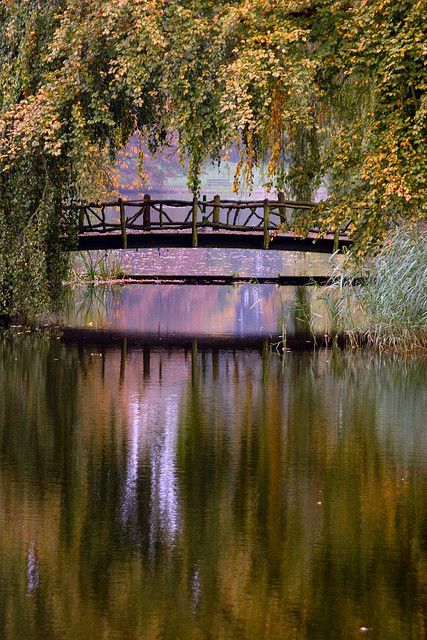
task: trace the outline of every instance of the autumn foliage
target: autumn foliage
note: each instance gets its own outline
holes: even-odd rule
[[[264,165],[270,188],[282,188],[293,198],[309,198],[321,181],[326,181],[330,196],[326,207],[318,209],[316,221],[322,229],[353,221],[350,230],[361,253],[381,243],[391,224],[416,223],[425,219],[427,169],[425,71],[427,20],[427,0],[239,0],[210,2],[205,0],[57,0],[42,3],[35,0],[10,0],[0,3],[0,286],[3,309],[22,308],[22,295],[16,296],[15,265],[35,269],[42,290],[58,271],[55,241],[63,226],[59,222],[64,201],[98,196],[108,183],[116,154],[136,132],[155,152],[178,133],[180,152],[189,162],[189,186],[197,193],[202,162],[225,154],[231,146],[238,146],[241,159],[235,181],[251,181],[255,165]],[[10,260],[6,255],[19,237],[19,247]],[[302,231],[313,220],[298,221]]]

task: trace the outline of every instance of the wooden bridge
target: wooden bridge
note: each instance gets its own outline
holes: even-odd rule
[[[266,249],[331,253],[350,246],[351,242],[344,229],[319,236],[318,230],[314,228],[304,237],[292,231],[292,222],[296,212],[311,213],[318,205],[310,203],[287,201],[282,193],[278,193],[278,200],[249,201],[221,200],[219,195],[208,201],[205,195],[202,199],[184,200],[156,200],[147,195],[141,201],[127,201],[120,199],[116,201],[100,203],[86,203],[72,206],[78,212],[79,224],[77,250],[188,247]]]

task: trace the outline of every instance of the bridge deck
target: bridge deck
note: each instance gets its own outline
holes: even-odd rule
[[[200,230],[198,234],[198,248],[207,248],[264,249],[264,233],[254,231],[214,231]],[[192,233],[187,231],[157,231],[128,231],[127,236],[127,248],[191,248],[193,244]],[[334,249],[334,234],[319,238],[313,233],[304,238],[290,232],[276,234],[270,241],[269,250],[327,253],[332,253]],[[123,248],[122,235],[116,232],[96,233],[86,232],[79,234],[76,250],[118,249]],[[340,250],[351,245],[351,240],[345,236],[340,236],[338,246]]]

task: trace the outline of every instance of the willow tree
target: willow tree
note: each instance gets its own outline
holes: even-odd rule
[[[265,165],[268,185],[285,189],[296,198],[308,198],[323,178],[328,180],[331,202],[317,213],[317,222],[324,229],[352,219],[351,231],[362,251],[383,239],[391,220],[417,221],[425,215],[426,169],[425,138],[425,82],[423,70],[427,10],[425,1],[389,0],[242,0],[210,2],[203,0],[63,0],[7,0],[0,7],[0,314],[34,316],[41,305],[49,307],[67,266],[58,240],[69,224],[64,206],[73,199],[99,196],[107,186],[115,155],[136,131],[154,151],[167,144],[169,135],[178,132],[181,155],[189,160],[189,187],[197,194],[202,162],[220,157],[234,144],[241,150],[237,178],[251,182],[255,165]],[[301,230],[313,220],[301,221]]]
[[[263,159],[268,164],[269,182],[275,186],[287,188],[291,195],[307,198],[322,178],[327,180],[330,196],[327,208],[317,211],[317,222],[324,229],[352,220],[351,230],[360,252],[368,250],[383,240],[391,223],[406,221],[413,223],[426,218],[427,149],[425,60],[427,49],[427,4],[425,0],[333,0],[291,2],[284,0],[250,0],[224,13],[224,23],[234,39],[232,53],[222,68],[225,79],[221,100],[228,131],[241,141],[242,163],[250,177],[252,166]]]
[[[33,0],[13,0],[0,6],[0,52],[1,60],[0,91],[0,314],[10,317],[36,317],[41,307],[50,309],[67,266],[58,240],[67,227],[64,205],[74,197],[84,197],[103,188],[108,168],[117,148],[123,145],[138,122],[154,117],[149,100],[135,113],[135,103],[115,80],[111,65],[118,43],[107,31],[100,2],[64,2],[60,0],[44,3]]]

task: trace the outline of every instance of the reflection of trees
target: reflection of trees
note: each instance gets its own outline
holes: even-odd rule
[[[0,406],[0,523],[3,531],[0,541],[0,613],[5,637],[16,638],[188,637],[201,638],[356,638],[362,625],[375,628],[379,638],[420,637],[427,580],[425,515],[426,511],[425,364],[334,352],[288,354],[284,361],[265,352],[184,352],[66,349],[55,339],[18,339],[15,343],[1,343],[0,386],[3,401]]]
[[[414,425],[423,425],[426,401],[419,402],[425,383],[425,367],[410,384],[399,363],[378,365],[375,361],[366,369],[366,358],[331,354],[289,356],[281,379],[274,361],[254,372],[254,358],[223,356],[220,370],[230,372],[214,385],[208,374],[206,386],[192,386],[185,416],[182,466],[192,471],[182,494],[184,522],[192,524],[185,531],[192,556],[189,564],[198,566],[202,591],[212,595],[206,614],[231,638],[236,629],[244,629],[243,637],[262,637],[267,624],[273,637],[295,637],[292,630],[299,630],[300,637],[352,637],[364,623],[377,627],[386,638],[396,628],[398,637],[407,637],[418,625],[422,612],[418,579],[423,566],[416,537],[422,540],[422,514],[425,508],[425,482],[422,464],[426,452],[417,451],[420,441]],[[402,434],[402,420],[395,420],[396,431],[385,431],[392,412],[391,400],[403,416],[408,402],[412,408],[411,434]],[[218,424],[218,407],[224,408],[221,414],[232,416],[233,434],[224,427],[212,432],[213,425]],[[414,439],[408,448],[404,441],[406,437]],[[195,531],[193,514],[197,513]]]

